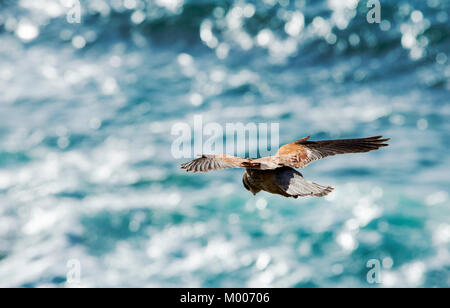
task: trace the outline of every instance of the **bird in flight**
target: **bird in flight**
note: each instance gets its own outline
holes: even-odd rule
[[[275,155],[256,159],[246,158],[242,158],[223,154],[217,155],[203,155],[197,159],[187,162],[180,166],[188,172],[206,172],[214,170],[220,170],[232,168],[245,168],[243,179],[243,184],[246,189],[255,195],[262,190],[274,194],[278,194],[287,197],[311,196],[322,197],[333,191],[333,187],[321,185],[305,180],[300,172],[297,171],[293,168],[302,168],[314,161],[330,156],[338,154],[355,153],[360,153],[372,151],[388,145],[386,143],[390,138],[383,139],[382,136],[355,139],[351,139],[316,141],[309,141],[309,136],[280,147],[278,151]]]

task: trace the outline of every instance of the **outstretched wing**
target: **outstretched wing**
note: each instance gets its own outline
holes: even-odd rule
[[[188,172],[206,172],[214,170],[220,170],[232,168],[258,167],[256,163],[252,163],[251,159],[247,159],[226,155],[203,155],[197,159],[188,162],[181,165],[181,168],[186,170]]]
[[[389,144],[383,143],[391,139],[387,138],[382,140],[382,136],[354,139],[331,140],[321,141],[308,141],[309,136],[281,147],[275,156],[278,158],[281,165],[294,167],[297,168],[302,168],[314,161],[330,156],[338,154],[355,153],[360,153],[372,151],[388,145]]]

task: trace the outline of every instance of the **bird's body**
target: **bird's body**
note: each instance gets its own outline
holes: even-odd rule
[[[304,179],[301,173],[290,167],[283,167],[271,170],[246,169],[243,176],[243,183],[245,188],[255,195],[262,190],[274,194],[278,194],[283,196],[296,198],[300,196],[324,196],[332,191],[333,187],[327,187],[314,183],[308,181]]]
[[[384,143],[390,139],[381,139],[381,136],[367,138],[353,139],[318,141],[308,141],[309,137],[302,138],[292,143],[282,146],[274,156],[265,157],[257,159],[242,158],[226,155],[203,155],[199,158],[181,165],[181,167],[189,172],[207,172],[213,170],[218,170],[232,168],[245,168],[243,179],[243,184],[246,189],[255,195],[262,190],[274,194],[278,194],[286,197],[313,196],[321,197],[330,193],[334,188],[328,186],[324,186],[304,180],[302,174],[292,168],[302,168],[314,161],[329,156],[339,154],[368,152],[388,145]]]

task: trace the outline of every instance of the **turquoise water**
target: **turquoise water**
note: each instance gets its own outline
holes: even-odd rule
[[[64,1],[5,1],[0,3],[0,286],[15,287],[116,286],[182,287],[449,287],[450,252],[449,163],[450,124],[449,1],[382,1],[382,24],[366,23],[366,1],[170,1],[81,1],[82,13],[80,25],[67,23]],[[201,115],[209,122],[280,123],[280,143],[286,143],[311,134],[313,139],[360,137],[382,135],[392,138],[389,147],[367,154],[334,157],[312,164],[302,171],[306,178],[337,189],[327,198],[288,199],[263,193],[253,196],[241,185],[242,170],[229,170],[199,175],[187,174],[178,168],[183,161],[171,156],[171,127],[178,122],[191,123],[194,115]],[[382,284],[369,284],[366,278],[368,261],[374,259],[381,261]],[[80,281],[66,281],[73,259],[81,266]]]

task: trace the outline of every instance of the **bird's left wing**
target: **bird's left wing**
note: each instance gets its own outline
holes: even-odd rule
[[[372,151],[388,145],[389,144],[383,143],[391,139],[382,139],[382,136],[378,136],[365,138],[351,139],[316,141],[308,141],[309,136],[281,147],[275,156],[281,165],[297,168],[302,168],[314,161],[330,156],[338,154],[355,153],[360,153]]]
[[[206,172],[214,170],[220,170],[232,168],[237,168],[256,167],[260,164],[256,163],[253,163],[251,159],[246,159],[238,157],[226,155],[203,155],[197,159],[188,162],[181,165],[181,168],[186,170],[188,172]]]

